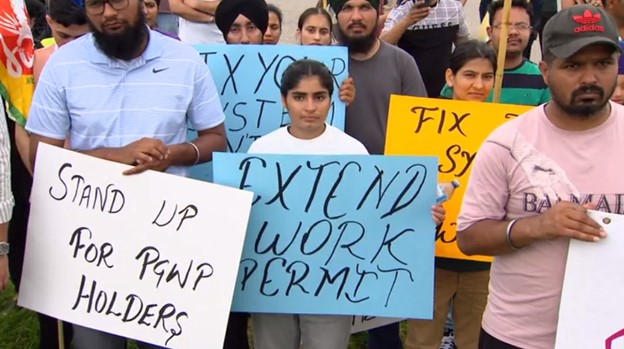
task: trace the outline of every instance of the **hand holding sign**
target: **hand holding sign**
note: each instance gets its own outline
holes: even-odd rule
[[[539,228],[530,230],[544,233],[543,238],[550,239],[557,239],[563,237],[581,240],[591,242],[596,242],[606,237],[606,233],[598,223],[591,218],[588,214],[587,208],[579,204],[567,201],[562,201],[555,204],[554,206],[535,218],[528,218],[528,220],[534,220],[539,224]]]
[[[240,265],[233,310],[258,313],[270,313],[372,315],[418,318],[430,318],[432,314],[433,282],[433,224],[431,208],[435,200],[435,159],[419,157],[349,156],[314,156],[230,154],[217,153],[215,157],[215,182],[254,191],[255,197],[242,260]]]
[[[97,156],[101,158],[106,158],[112,161],[123,164],[130,165],[137,163],[143,163],[148,162],[154,159],[159,160],[166,158],[169,154],[168,146],[158,139],[145,137],[141,139],[130,143],[123,147],[111,149],[108,149],[108,155],[104,156]]]
[[[125,176],[121,174],[128,166],[102,160],[41,143],[39,148],[32,194],[32,203],[25,262],[19,305],[77,324],[163,346],[183,348],[206,347],[217,348],[222,346],[239,261],[252,198],[250,193],[151,171],[135,176]],[[145,139],[144,144],[156,144]]]
[[[353,79],[350,77],[344,80],[343,80],[340,88],[339,95],[340,100],[344,102],[347,106],[355,99],[356,90],[355,85]]]
[[[624,303],[621,299],[621,292],[624,287],[624,278],[620,268],[624,262],[624,233],[624,216],[595,211],[589,211],[589,217],[609,233],[608,238],[602,239],[596,243],[589,243],[579,240],[571,240],[568,253],[560,305],[555,349],[584,348],[604,348],[609,349],[624,348],[624,322],[621,315],[624,311]]]

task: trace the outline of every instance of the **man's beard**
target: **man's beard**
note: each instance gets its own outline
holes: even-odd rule
[[[118,34],[108,34],[102,31],[101,32],[96,29],[90,21],[88,22],[97,46],[106,56],[127,61],[132,60],[143,40],[148,36],[148,30],[145,21],[145,15],[139,7],[138,19],[134,24],[130,24],[124,31]]]
[[[608,97],[612,95],[615,88],[615,84],[609,93],[607,94],[604,89],[596,85],[587,85],[574,90],[571,95],[568,103],[562,103],[562,98],[555,93],[552,93],[552,101],[557,104],[559,108],[571,116],[581,119],[587,119],[602,110],[609,101]],[[600,95],[600,100],[598,103],[586,105],[573,103],[578,96],[585,93],[596,93]]]
[[[339,43],[349,48],[349,53],[368,53],[372,48],[375,44],[377,40],[376,30],[373,29],[370,34],[362,37],[348,37],[342,30],[338,24],[338,30],[336,31],[336,35]],[[374,28],[377,28],[377,23],[375,23]]]

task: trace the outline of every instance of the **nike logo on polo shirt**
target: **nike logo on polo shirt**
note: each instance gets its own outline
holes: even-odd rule
[[[169,69],[168,67],[160,69],[153,68],[152,72],[155,74],[163,71]]]

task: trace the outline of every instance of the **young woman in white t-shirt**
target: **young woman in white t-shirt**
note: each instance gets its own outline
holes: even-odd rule
[[[289,154],[369,154],[363,144],[340,130],[326,123],[331,104],[334,82],[331,73],[327,67],[319,62],[311,60],[300,60],[291,64],[284,72],[281,82],[282,101],[291,118],[291,124],[260,138],[251,145],[248,153]],[[252,314],[255,349],[299,349],[301,343],[305,349],[347,349],[349,340],[351,327],[351,316],[343,315],[256,314]],[[444,209],[439,205],[433,208],[433,218],[438,225],[444,218]]]
[[[330,107],[334,81],[331,73],[326,66],[319,62],[311,60],[300,60],[291,64],[284,72],[281,82],[282,101],[290,116],[291,124],[258,139],[250,146],[249,153],[292,154],[369,154],[363,144],[326,122]],[[252,314],[254,341],[255,349],[299,349],[301,342],[306,349],[344,349],[348,347],[352,316],[322,315],[272,314]]]

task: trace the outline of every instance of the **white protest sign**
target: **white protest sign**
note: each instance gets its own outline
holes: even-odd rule
[[[569,249],[559,314],[556,344],[555,349],[585,348],[598,349],[624,349],[624,301],[621,296],[624,285],[624,274],[621,269],[624,264],[624,216],[615,214],[592,211],[590,214],[592,218],[602,225],[608,234],[607,238],[595,243],[591,243],[575,240],[571,240]]]
[[[152,171],[132,176],[121,175],[127,166],[98,159],[41,143],[37,156],[23,278],[19,296],[19,305],[73,323],[170,348],[218,348],[222,346],[252,201],[252,193]]]
[[[351,332],[352,334],[365,331],[398,322],[402,321],[404,319],[396,318],[383,317],[369,316],[352,316],[352,323]]]

